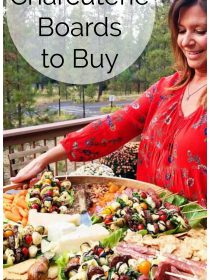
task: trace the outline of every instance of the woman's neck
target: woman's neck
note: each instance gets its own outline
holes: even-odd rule
[[[195,71],[194,77],[192,79],[193,82],[196,83],[206,82],[207,78],[207,73],[206,71],[202,72],[198,71]]]

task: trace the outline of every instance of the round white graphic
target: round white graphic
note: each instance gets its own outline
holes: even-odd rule
[[[150,38],[152,32],[155,16],[155,1],[135,0],[7,0],[7,20],[11,36],[18,50],[28,63],[41,73],[53,79],[63,82],[73,84],[86,84],[95,83],[109,79],[121,73],[136,61],[145,48]]]

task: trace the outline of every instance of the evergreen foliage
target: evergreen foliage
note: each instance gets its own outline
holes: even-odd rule
[[[47,93],[47,99],[50,101],[56,94],[60,100],[64,99],[66,100],[82,102],[81,87],[74,85],[68,85],[54,81],[35,71],[23,58],[18,52],[12,41],[9,33],[5,15],[4,18],[4,96],[3,100],[4,106],[4,129],[26,126],[26,120],[30,117],[35,119],[35,112],[36,114],[40,105],[36,105],[36,101]],[[119,75],[108,81],[92,85],[88,85],[85,89],[85,94],[92,100],[96,95],[98,102],[105,91],[115,95],[115,91],[124,95],[128,95],[134,92],[140,93],[164,76],[171,75],[174,71],[172,67],[173,63],[172,52],[170,45],[170,34],[168,28],[167,18],[170,0],[160,1],[156,1],[156,20],[151,38],[147,46],[142,54],[135,63]],[[60,96],[58,93],[58,86],[60,90]],[[39,115],[39,124],[41,119]]]

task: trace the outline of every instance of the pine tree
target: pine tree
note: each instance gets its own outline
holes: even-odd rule
[[[32,113],[35,100],[35,93],[32,88],[32,83],[36,83],[38,75],[36,71],[27,63],[19,53],[14,45],[10,36],[7,24],[6,17],[4,16],[3,28],[4,44],[4,53],[3,51],[4,59],[4,96],[3,100],[4,104],[4,127],[6,128],[21,127],[23,124],[24,118],[27,114]]]

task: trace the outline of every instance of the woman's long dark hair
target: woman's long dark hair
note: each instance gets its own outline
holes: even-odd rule
[[[207,14],[207,1],[205,0],[174,0],[170,7],[168,21],[169,21],[169,25],[171,32],[171,37],[172,45],[176,62],[175,67],[180,74],[180,78],[179,81],[170,89],[174,90],[178,89],[182,87],[188,83],[193,77],[195,73],[194,69],[193,69],[188,65],[187,60],[181,49],[179,47],[177,43],[178,31],[179,33],[178,27],[178,23],[179,19],[180,9],[184,7],[190,7],[197,4],[201,7],[203,11]],[[200,100],[200,103],[206,105],[206,93],[205,91]]]

